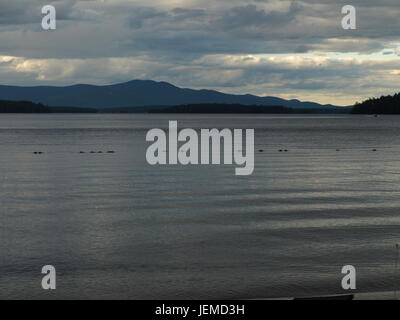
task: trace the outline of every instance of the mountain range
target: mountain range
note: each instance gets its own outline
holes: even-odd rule
[[[166,82],[159,82],[148,80],[134,80],[128,82],[110,85],[93,85],[81,84],[63,87],[49,86],[40,86],[28,87],[0,85],[0,99],[4,100],[19,101],[30,101],[56,107],[61,106],[103,109],[108,108],[142,107],[147,106],[171,106],[195,104],[236,104],[247,105],[280,106],[294,108],[308,109],[335,108],[333,105],[323,105],[312,102],[304,102],[297,100],[287,100],[275,97],[262,97],[248,94],[244,95],[225,94],[214,90],[197,90],[178,87]]]

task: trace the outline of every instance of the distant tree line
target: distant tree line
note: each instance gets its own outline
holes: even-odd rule
[[[398,94],[386,96],[382,96],[379,98],[371,98],[361,103],[356,103],[352,111],[353,114],[400,114],[400,93],[396,93]]]
[[[42,104],[38,104],[27,101],[8,101],[0,100],[0,113],[49,113],[51,112],[50,108],[47,107]]]
[[[27,101],[12,101],[0,100],[0,113],[95,113],[98,111],[95,109],[86,108],[66,107],[50,107],[39,103],[35,103]]]
[[[268,106],[252,105],[230,104],[191,104],[189,105],[181,105],[168,107],[158,108],[154,108],[148,111],[150,113],[205,113],[209,114],[222,113],[234,113],[238,114],[243,113],[252,114],[250,113],[265,114],[273,114],[308,113],[316,113],[322,110],[308,109],[298,109],[290,108],[282,106]]]
[[[293,108],[281,106],[244,105],[238,104],[194,104],[171,106],[154,106],[132,107],[100,109],[71,107],[53,107],[27,101],[10,101],[0,100],[0,113],[191,113],[224,114],[230,113],[233,114],[310,114],[333,113],[349,113],[352,108],[322,108],[318,109],[306,108]]]

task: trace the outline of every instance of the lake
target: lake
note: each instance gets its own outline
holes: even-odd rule
[[[0,299],[239,299],[343,293],[341,286],[343,265],[354,265],[357,270],[357,287],[360,292],[396,290],[400,285],[400,277],[396,271],[397,245],[400,241],[400,116],[322,115],[215,115],[63,114],[17,115],[1,114],[0,122]],[[179,128],[255,128],[255,170],[252,176],[235,176],[233,166],[151,166],[146,163],[145,152],[150,143],[145,142],[146,131],[153,128],[168,128],[168,120],[178,120]],[[57,268],[57,290],[49,292],[41,289],[41,267],[50,264]]]

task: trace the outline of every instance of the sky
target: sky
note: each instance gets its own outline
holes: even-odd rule
[[[29,86],[33,85],[110,84],[139,79],[166,81],[181,87],[213,89],[228,93],[272,96],[339,105],[350,105],[366,98],[399,92],[400,74],[400,0],[245,0],[12,0],[0,0],[0,84]],[[57,30],[44,31],[41,26],[42,16],[41,7],[51,4],[57,9]],[[344,5],[353,5],[357,11],[357,30],[344,30],[341,23],[343,16],[341,10]]]

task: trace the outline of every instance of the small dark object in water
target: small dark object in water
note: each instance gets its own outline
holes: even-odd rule
[[[91,154],[97,153],[94,151],[90,151]]]
[[[371,150],[374,152],[375,152],[378,150],[376,149]]]
[[[260,149],[259,151],[260,153],[264,152],[264,150]]]
[[[279,152],[283,152],[282,148],[281,150],[280,148]]]
[[[97,153],[104,153],[102,151],[98,151]]]
[[[286,150],[285,148],[284,152],[288,152],[287,148]]]
[[[337,152],[341,151],[339,150],[341,149],[336,149]]]
[[[32,152],[35,154],[43,154],[43,152]]]
[[[81,151],[78,153],[83,154],[86,152]]]
[[[107,153],[115,153],[115,151],[107,151]]]

